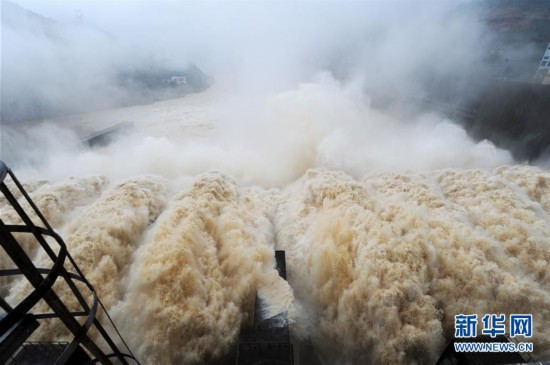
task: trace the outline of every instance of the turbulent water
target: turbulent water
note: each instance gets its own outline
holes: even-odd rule
[[[292,339],[301,363],[433,363],[454,335],[454,314],[533,313],[535,357],[550,357],[550,171],[523,165],[513,165],[509,155],[485,143],[471,142],[460,128],[431,114],[402,122],[370,109],[368,102],[326,80],[279,95],[266,104],[267,115],[260,115],[257,124],[230,118],[228,124],[204,116],[210,100],[200,106],[201,95],[128,110],[128,114],[165,108],[167,112],[153,121],[175,127],[170,106],[191,104],[193,108],[177,128],[181,138],[178,142],[159,136],[131,136],[116,145],[96,151],[80,151],[63,160],[63,152],[52,157],[44,169],[21,171],[34,200],[61,235],[139,359],[147,364],[205,363],[226,356],[238,341],[240,331],[250,323],[255,291],[268,298],[275,313],[286,308],[289,312]],[[274,268],[273,249],[286,250],[288,283],[281,280]],[[9,301],[15,302],[29,289],[21,282],[3,283]],[[53,322],[40,328],[37,337],[62,338],[65,332]],[[66,170],[81,177],[69,179],[53,166],[62,159]],[[136,122],[142,131],[151,132],[146,116]],[[2,220],[10,221],[9,207],[2,207]],[[35,180],[43,172],[49,181]],[[35,260],[45,260],[39,252]]]

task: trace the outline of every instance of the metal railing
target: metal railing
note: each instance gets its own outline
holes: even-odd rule
[[[0,190],[7,202],[14,209],[22,224],[5,224],[0,216],[0,244],[4,251],[2,255],[7,254],[17,268],[1,268],[0,277],[22,276],[32,287],[32,291],[16,304],[9,304],[4,297],[0,297],[0,306],[4,312],[0,320],[0,360],[1,364],[13,357],[14,344],[19,340],[13,338],[14,328],[26,318],[30,316],[36,320],[52,319],[61,321],[72,337],[54,364],[65,364],[81,345],[90,357],[89,364],[113,364],[112,359],[117,359],[119,363],[125,364],[134,363],[139,364],[113,322],[99,298],[94,288],[86,278],[68,251],[63,239],[55,232],[10,169],[0,160]],[[15,237],[22,234],[31,235],[32,242],[38,251],[43,250],[51,262],[50,268],[38,268]],[[60,282],[65,283],[73,297],[78,301],[79,310],[70,310],[53,285]],[[98,312],[103,312],[109,324],[124,347],[122,352],[98,318]],[[45,302],[51,311],[43,313],[31,313],[32,308],[41,301]],[[96,342],[91,338],[89,334],[92,328],[97,331]],[[78,282],[83,283],[88,299],[77,286]],[[20,196],[19,200],[30,207],[29,212],[25,211],[16,196]],[[67,262],[71,265],[74,272],[67,270]],[[6,183],[9,179],[13,182],[9,187]],[[14,194],[11,190],[18,190],[18,194]],[[19,336],[20,342],[27,340]],[[30,216],[35,216],[36,224]],[[97,342],[102,342],[101,347]],[[11,347],[7,342],[11,341]],[[31,335],[27,332],[26,337]],[[54,243],[53,247],[49,242]]]

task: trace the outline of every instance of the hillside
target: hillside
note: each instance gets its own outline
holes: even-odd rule
[[[7,124],[108,109],[115,107],[137,105],[181,96],[187,93],[202,91],[208,87],[210,80],[198,67],[183,61],[174,60],[168,67],[160,62],[154,62],[154,56],[125,46],[115,36],[92,25],[83,23],[65,24],[28,10],[8,1],[2,1],[2,80],[1,121]],[[169,81],[173,76],[186,81],[176,85]]]

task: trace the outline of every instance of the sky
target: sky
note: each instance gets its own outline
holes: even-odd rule
[[[105,95],[116,92],[116,86],[108,82],[120,70],[146,67],[150,65],[176,67],[192,62],[217,80],[243,92],[291,89],[301,82],[311,81],[321,72],[329,71],[340,79],[353,79],[374,89],[385,87],[418,93],[418,80],[428,74],[458,73],[480,59],[486,33],[478,19],[456,11],[465,1],[369,1],[345,2],[323,1],[226,1],[222,2],[128,1],[39,1],[19,0],[17,4],[57,21],[60,28],[57,35],[63,42],[58,42],[38,32],[7,28],[3,39],[5,88],[19,95],[28,92],[19,90],[20,78],[33,80],[46,79],[42,84],[44,91],[40,97],[60,100],[66,95],[55,87],[60,74],[70,73],[89,89],[101,90]],[[31,68],[35,64],[44,65],[40,70]],[[23,65],[19,64],[22,58],[29,61]],[[85,75],[93,72],[93,77],[89,80]],[[67,96],[83,94],[71,91]],[[46,74],[56,76],[48,80]],[[70,84],[63,89],[72,90]]]
[[[185,2],[117,1],[113,2],[97,1],[21,1],[17,4],[66,24],[74,24],[81,21],[83,25],[104,31],[113,36],[121,47],[131,54],[139,54],[165,62],[193,61],[211,73],[229,73],[236,69],[243,70],[255,80],[261,73],[264,82],[276,83],[280,79],[306,77],[334,60],[354,52],[371,53],[365,38],[387,36],[394,38],[399,42],[385,42],[384,48],[373,49],[372,52],[385,52],[384,57],[393,57],[392,62],[414,61],[422,47],[433,47],[433,36],[445,37],[440,28],[445,25],[453,33],[452,24],[439,24],[443,13],[457,6],[461,2],[379,1],[347,2],[264,2]],[[461,41],[468,43],[468,28],[461,28]],[[422,35],[422,42],[414,38]],[[246,79],[241,71],[240,78]]]

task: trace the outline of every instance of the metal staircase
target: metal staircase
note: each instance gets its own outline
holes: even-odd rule
[[[38,365],[61,364],[139,364],[122,337],[99,299],[93,286],[89,283],[68,251],[61,237],[54,231],[10,169],[0,160],[0,190],[6,203],[12,207],[22,223],[18,224],[6,224],[0,219],[0,254],[9,256],[15,267],[10,269],[0,268],[0,277],[12,277],[27,281],[32,289],[28,295],[17,303],[9,303],[4,296],[6,290],[1,291],[0,302],[0,364],[29,364]],[[66,342],[29,342],[28,340],[44,320],[61,322],[70,335]],[[30,251],[27,242],[31,242],[33,252],[43,251],[50,261],[49,267],[36,267],[28,253]],[[79,304],[78,310],[69,309],[69,305],[60,297],[59,286],[69,291]],[[45,303],[50,311],[38,313],[33,312],[39,302]],[[99,312],[103,312],[107,327],[98,320]],[[20,243],[21,237],[25,237],[25,248]],[[26,210],[21,206],[22,202],[31,208]],[[124,345],[120,350],[115,341]],[[89,335],[93,329],[94,339]]]

